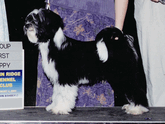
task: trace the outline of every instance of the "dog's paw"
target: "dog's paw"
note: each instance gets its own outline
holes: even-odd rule
[[[50,112],[52,112],[52,113],[57,115],[58,114],[70,114],[68,113],[73,111],[71,109],[66,107],[67,106],[59,105],[55,106],[52,104],[50,104],[50,105],[46,107],[46,110]]]
[[[53,104],[51,104],[46,107],[46,111],[50,111],[49,112],[52,110],[53,106]]]
[[[122,109],[125,109],[125,111],[127,114],[138,115],[145,113],[143,112],[148,112],[149,110],[145,107],[141,105],[136,105],[136,107],[134,103],[129,103],[131,104],[127,104],[122,107]]]

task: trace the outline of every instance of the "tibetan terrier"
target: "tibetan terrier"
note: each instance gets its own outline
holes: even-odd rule
[[[79,85],[86,84],[95,84],[103,80],[109,82],[113,89],[115,93],[115,106],[123,106],[122,109],[125,109],[126,113],[136,115],[141,114],[149,110],[145,107],[148,105],[146,95],[143,91],[139,85],[138,78],[138,57],[133,45],[133,38],[129,36],[125,35],[118,29],[114,27],[106,28],[99,32],[96,37],[95,41],[88,41],[84,42],[73,39],[66,36],[63,32],[63,21],[60,16],[49,10],[43,9],[38,9],[40,10],[35,10],[28,14],[26,18],[24,27],[24,31],[28,38],[31,43],[38,45],[42,58],[42,64],[44,71],[46,75],[53,85],[53,89],[52,102],[45,110],[50,111],[56,114],[67,114],[72,111],[75,106],[75,101],[78,94],[78,89]]]

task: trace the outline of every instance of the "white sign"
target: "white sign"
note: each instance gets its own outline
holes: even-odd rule
[[[20,42],[1,42],[0,45],[0,110],[17,109],[23,109],[24,107],[24,52],[22,48],[22,43]]]

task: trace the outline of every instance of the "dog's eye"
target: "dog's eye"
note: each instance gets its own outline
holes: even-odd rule
[[[31,25],[33,24],[26,24],[25,27],[27,29],[33,26]]]
[[[31,24],[26,24],[25,27],[26,30],[30,31],[34,31],[34,26]]]

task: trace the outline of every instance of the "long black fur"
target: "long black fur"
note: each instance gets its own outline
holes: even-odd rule
[[[64,41],[59,49],[56,45],[53,39],[55,35],[59,28],[63,28],[63,22],[60,16],[48,10],[43,10],[39,14],[27,17],[26,21],[32,20],[33,25],[35,25],[37,29],[38,44],[45,42],[50,41],[49,46],[49,52],[48,56],[49,60],[54,61],[56,66],[56,69],[59,75],[59,84],[62,85],[68,84],[71,85],[76,85],[80,79],[87,78],[92,85],[100,81],[105,80],[110,83],[114,91],[115,95],[115,106],[122,106],[130,102],[134,102],[136,106],[137,105],[141,105],[146,106],[148,105],[146,95],[139,85],[138,78],[138,61],[136,52],[129,40],[120,30],[114,27],[106,28],[99,32],[94,41],[83,42],[72,39],[66,36],[66,40]],[[104,62],[100,60],[97,49],[96,44],[101,41],[105,43],[108,50],[108,60]],[[31,25],[27,24],[29,25],[25,25],[25,28],[27,28]],[[35,17],[36,22],[33,21]],[[39,19],[42,22],[38,22]]]

